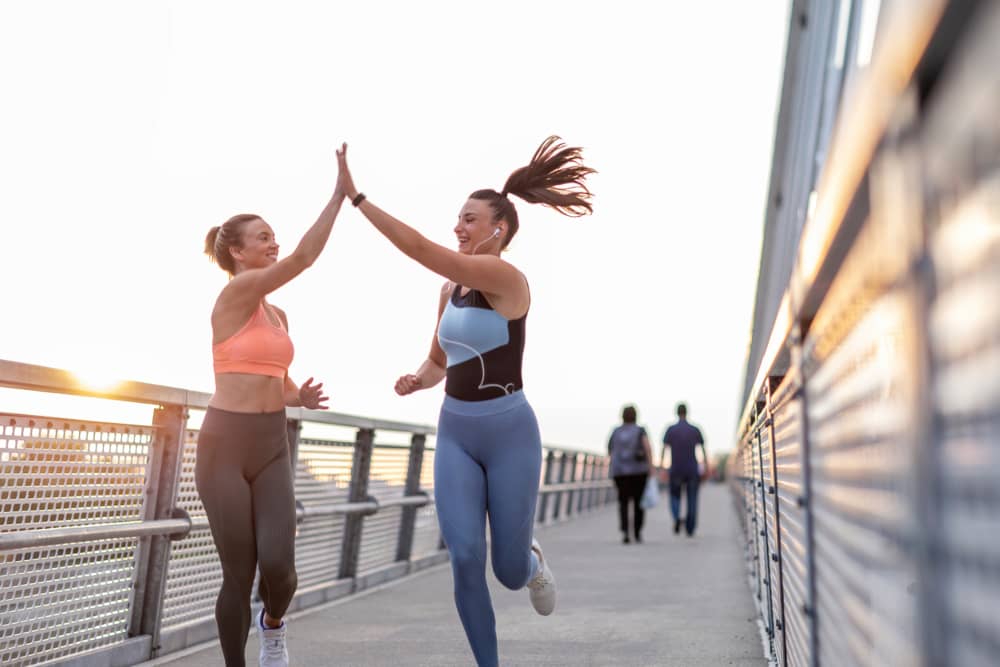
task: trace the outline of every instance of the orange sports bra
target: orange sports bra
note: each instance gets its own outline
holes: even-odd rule
[[[263,375],[284,378],[294,355],[294,348],[290,338],[280,319],[278,327],[270,323],[262,301],[258,308],[243,327],[229,338],[219,343],[213,344],[214,373],[242,373]]]

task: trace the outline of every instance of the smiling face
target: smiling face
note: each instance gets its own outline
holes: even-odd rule
[[[494,219],[494,211],[487,201],[469,198],[463,207],[458,217],[457,223],[454,229],[458,243],[458,251],[463,254],[498,254],[501,248],[504,231],[504,220],[497,223]],[[499,236],[494,236],[499,229]]]
[[[271,227],[261,219],[257,218],[246,223],[242,230],[242,248],[231,247],[230,250],[236,262],[237,270],[266,267],[277,261],[279,247]]]

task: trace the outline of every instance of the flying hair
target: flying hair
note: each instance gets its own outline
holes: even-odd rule
[[[558,136],[552,135],[539,146],[528,165],[511,172],[500,195],[512,194],[530,203],[540,203],[570,217],[580,217],[592,212],[591,198],[592,194],[585,183],[585,177],[596,171],[582,163],[582,149],[578,147],[567,147]]]
[[[469,198],[487,201],[493,210],[494,221],[507,220],[507,235],[502,240],[502,247],[506,247],[519,229],[518,213],[508,195],[514,195],[529,203],[538,203],[552,208],[569,217],[579,217],[592,213],[591,192],[585,182],[586,177],[596,171],[582,163],[582,148],[565,146],[560,137],[554,135],[549,137],[539,146],[528,165],[520,168],[511,173],[501,191],[486,189],[473,192]]]

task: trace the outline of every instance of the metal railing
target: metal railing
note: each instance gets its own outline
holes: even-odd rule
[[[214,607],[221,579],[221,568],[194,481],[197,429],[189,427],[189,413],[207,408],[208,394],[127,381],[106,392],[89,391],[68,371],[0,360],[0,386],[26,391],[74,394],[155,406],[148,426],[0,412],[0,665],[25,665],[84,660],[89,665],[132,665],[215,637]],[[286,412],[297,503],[296,567],[300,583],[290,612],[344,596],[447,560],[433,508],[433,427],[290,407]],[[607,456],[547,446],[536,521],[551,524],[612,501]],[[354,440],[303,437],[303,427],[313,425],[353,428]],[[377,443],[380,433],[409,434],[409,445]]]
[[[774,662],[780,665],[995,665],[1000,645],[1000,460],[1000,157],[1000,81],[995,64],[1000,58],[1000,5],[982,2],[903,2],[883,23],[884,36],[866,79],[843,112],[820,183],[815,216],[807,223],[794,270],[759,367],[737,431],[738,451],[729,459],[731,486],[743,523],[750,580]]]

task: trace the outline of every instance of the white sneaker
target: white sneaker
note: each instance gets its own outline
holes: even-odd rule
[[[535,576],[528,582],[530,600],[536,612],[541,615],[546,616],[553,612],[556,601],[556,585],[554,577],[545,560],[540,546],[537,540],[533,539],[531,549],[536,553],[539,563],[539,569]]]
[[[263,620],[264,612],[263,608],[258,618],[258,631],[260,647],[259,658],[259,667],[288,667],[289,658],[286,646],[286,626],[284,622],[277,628],[266,627]]]

